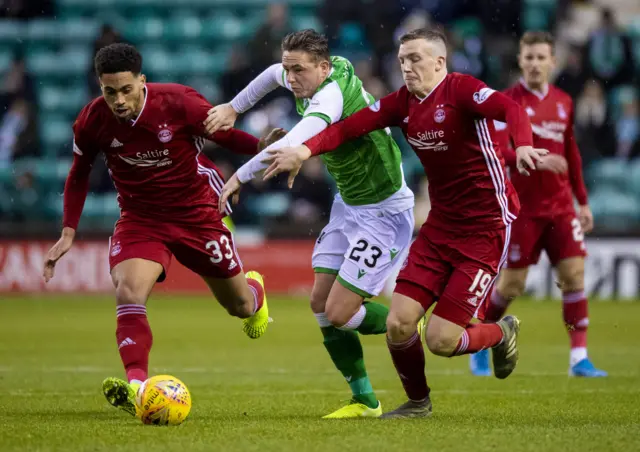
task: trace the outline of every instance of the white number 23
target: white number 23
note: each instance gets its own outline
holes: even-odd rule
[[[233,251],[230,245],[229,238],[223,235],[219,241],[214,240],[210,241],[206,244],[206,249],[211,251],[212,256],[210,259],[212,263],[217,264],[221,262],[225,257],[228,261],[233,258]],[[224,249],[224,254],[221,248],[221,244]]]

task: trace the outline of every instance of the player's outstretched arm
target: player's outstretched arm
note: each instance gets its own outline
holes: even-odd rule
[[[536,170],[536,163],[542,162],[542,157],[548,154],[548,150],[533,148],[532,130],[529,118],[524,108],[511,98],[486,86],[483,82],[470,76],[461,76],[455,91],[459,103],[468,110],[481,117],[506,122],[515,148],[516,156],[516,167],[521,174],[529,175],[529,169]],[[487,121],[478,121],[476,125],[478,132],[486,139],[490,139]]]
[[[593,216],[590,208],[588,204],[588,197],[583,175],[582,164],[582,159],[576,141],[574,134],[574,129],[573,110],[571,113],[571,122],[565,133],[565,153],[567,162],[569,179],[571,184],[573,193],[579,205],[578,215],[582,228],[585,233],[589,233],[593,228]]]
[[[276,145],[266,151],[270,154],[263,162],[269,164],[264,176],[265,181],[283,172],[289,172],[288,186],[292,187],[293,181],[304,161],[314,155],[319,155],[336,149],[343,143],[359,137],[376,130],[399,125],[402,118],[406,117],[406,100],[403,96],[407,93],[400,90],[386,96],[372,105],[357,112],[343,120],[336,123],[307,141],[302,145],[277,149]]]
[[[208,111],[208,115],[204,122],[205,128],[208,134],[212,134],[220,130],[223,131],[228,130],[233,127],[239,115],[247,111],[257,104],[265,95],[282,85],[282,77],[283,69],[281,64],[274,64],[265,70],[252,81],[229,103],[223,104],[213,107]]]
[[[74,156],[74,160],[65,184],[63,201],[64,205],[63,214],[63,228],[60,239],[48,252],[45,258],[43,273],[44,281],[48,282],[53,278],[57,261],[68,252],[72,246],[77,228],[88,192],[89,182],[89,177],[95,155],[76,154]]]

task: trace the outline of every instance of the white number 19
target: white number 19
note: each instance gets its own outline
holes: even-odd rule
[[[484,297],[492,278],[492,275],[485,272],[480,268],[477,273],[473,282],[469,288],[468,291],[479,297]]]

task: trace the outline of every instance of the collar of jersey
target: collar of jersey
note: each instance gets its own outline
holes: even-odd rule
[[[142,108],[140,112],[136,118],[131,123],[131,127],[134,127],[142,115],[145,109],[147,101],[147,99],[149,95],[148,89],[148,85],[145,84],[144,88],[144,93],[145,95]]]
[[[421,98],[415,94],[414,95],[419,101],[421,103],[425,100],[432,94],[435,92],[438,87],[442,84],[444,80],[448,77],[449,73],[447,73],[434,87],[424,98]]]
[[[314,95],[320,91],[322,89],[328,84],[332,82],[331,77],[334,72],[335,68],[333,67],[332,67],[330,72],[325,79],[318,88],[315,92]]]
[[[544,88],[543,91],[538,91],[530,89],[527,85],[524,79],[525,78],[520,78],[520,84],[529,92],[533,94],[540,100],[544,100],[544,98],[548,95],[549,91],[549,84],[547,83]]]

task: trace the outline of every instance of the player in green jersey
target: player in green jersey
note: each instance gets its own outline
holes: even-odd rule
[[[414,224],[413,212],[414,196],[404,181],[400,151],[389,129],[376,131],[341,146],[339,150],[321,157],[336,182],[339,194],[335,197],[329,221],[317,240],[312,258],[315,280],[311,295],[311,306],[324,337],[324,344],[331,358],[350,386],[353,394],[351,402],[325,418],[377,417],[382,413],[381,406],[373,390],[364,364],[362,348],[358,334],[382,334],[386,332],[387,306],[365,300],[379,294],[403,252],[407,251],[411,241]],[[238,192],[242,184],[251,180],[269,166],[263,162],[268,150],[301,144],[334,123],[374,103],[373,97],[365,91],[350,62],[342,57],[330,56],[327,39],[313,30],[304,30],[286,35],[282,44],[282,63],[274,64],[265,70],[228,104],[219,105],[211,110],[205,124],[209,133],[233,126],[238,115],[248,110],[269,92],[282,86],[294,94],[298,113],[303,118],[285,136],[241,167],[224,186],[220,201],[223,208],[228,197]]]

